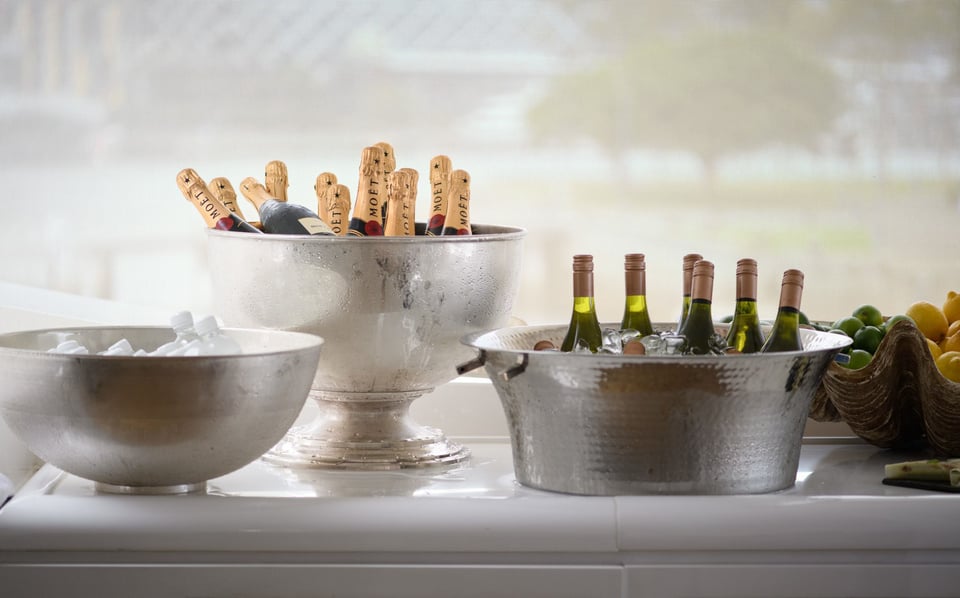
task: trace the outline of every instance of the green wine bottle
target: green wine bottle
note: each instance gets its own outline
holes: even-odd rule
[[[683,285],[682,306],[681,315],[678,324],[678,329],[682,326],[689,312],[691,301],[692,280],[694,264],[703,258],[700,254],[692,253],[683,256]]]
[[[757,295],[757,280],[758,274],[757,263],[754,259],[744,258],[737,261],[736,278],[736,301],[734,315],[726,340],[728,347],[742,353],[754,353],[760,351],[765,339],[760,328],[756,299]]]
[[[691,301],[688,315],[678,332],[685,339],[680,349],[681,354],[706,355],[717,353],[714,348],[716,333],[712,316],[712,299],[714,275],[714,263],[704,260],[700,260],[695,263],[692,274],[691,295]]]
[[[626,254],[625,259],[625,281],[626,295],[624,312],[621,323],[621,330],[631,329],[637,330],[643,337],[654,333],[648,311],[645,288],[645,254],[636,254]]]
[[[593,260],[592,255],[574,255],[573,260],[573,309],[569,328],[561,346],[561,351],[569,353],[585,342],[591,352],[596,353],[602,345],[602,332],[598,321],[595,304],[594,293]]]
[[[772,329],[766,341],[762,347],[761,352],[799,351],[803,349],[799,331],[800,313],[800,307],[804,278],[803,272],[795,269],[789,269],[784,272],[782,280],[778,312]]]

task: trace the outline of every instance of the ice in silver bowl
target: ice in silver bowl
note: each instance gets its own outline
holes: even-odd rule
[[[715,356],[648,356],[585,354],[533,351],[534,343],[545,338],[560,347],[567,326],[509,327],[467,336],[462,342],[475,348],[500,397],[509,424],[517,480],[526,485],[546,490],[589,495],[648,494],[738,494],[777,491],[795,484],[803,431],[811,401],[828,364],[851,339],[823,332],[801,330],[804,352]]]
[[[124,493],[159,494],[202,490],[207,480],[229,473],[255,460],[283,437],[301,411],[309,391],[323,341],[315,335],[264,330],[224,329],[225,333],[241,344],[242,355],[175,357],[72,355],[46,352],[72,338],[96,353],[125,337],[136,348],[152,349],[174,338],[172,329],[159,327],[86,327],[19,332],[0,335],[0,414],[17,437],[38,457],[69,473],[95,481],[100,491]]]

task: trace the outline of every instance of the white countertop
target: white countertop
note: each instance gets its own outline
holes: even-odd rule
[[[883,464],[919,456],[886,451],[847,439],[806,439],[794,488],[754,496],[572,496],[530,489],[515,482],[503,411],[488,381],[467,375],[414,402],[415,419],[439,427],[472,449],[470,461],[447,469],[372,473],[282,469],[259,460],[240,470],[209,482],[207,493],[181,496],[126,496],[97,494],[92,483],[38,462],[0,425],[0,472],[8,477],[15,496],[0,510],[0,594],[5,598],[48,595],[168,597],[173,596],[406,597],[456,596],[633,597],[641,596],[762,597],[943,597],[960,595],[960,495],[883,486]],[[91,323],[161,324],[167,316],[0,284],[0,331]],[[301,422],[313,416],[308,405]]]

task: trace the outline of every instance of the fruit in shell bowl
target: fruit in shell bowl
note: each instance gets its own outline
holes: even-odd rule
[[[809,416],[817,422],[845,422],[857,436],[878,447],[924,449],[935,457],[954,457],[960,454],[960,294],[950,291],[941,307],[927,301],[916,301],[902,315],[889,318],[879,326],[883,334],[872,353],[858,346],[855,332],[850,364],[831,363],[813,399]],[[849,334],[852,326],[847,317],[835,322],[834,332]],[[861,336],[866,347],[872,342]],[[859,317],[859,307],[852,317]]]

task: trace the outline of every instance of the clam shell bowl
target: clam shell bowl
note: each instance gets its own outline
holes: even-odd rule
[[[303,408],[317,365],[323,339],[309,334],[262,330],[224,329],[240,345],[243,352],[237,355],[178,357],[103,356],[92,354],[125,337],[136,348],[149,349],[174,339],[169,327],[86,327],[19,332],[0,335],[0,413],[13,433],[39,458],[67,472],[96,482],[98,491],[147,494],[181,493],[205,489],[206,481],[229,473],[255,460],[282,438]],[[91,355],[68,355],[46,351],[71,338],[90,348]]]
[[[841,421],[847,424],[857,436],[878,447],[926,449],[935,457],[954,457],[960,455],[960,385],[943,377],[937,368],[922,333],[911,322],[899,322],[888,331],[868,366],[853,371],[834,363],[827,368],[821,385],[814,397],[810,417],[816,421],[826,422]]]
[[[540,489],[586,495],[661,494],[749,494],[782,490],[795,484],[804,427],[812,398],[828,365],[851,339],[812,330],[801,330],[804,351],[765,354],[713,356],[643,356],[563,353],[530,350],[538,340],[546,339],[559,346],[568,326],[510,327],[465,337],[463,343],[475,348],[500,397],[510,432],[516,477],[520,483]]]

